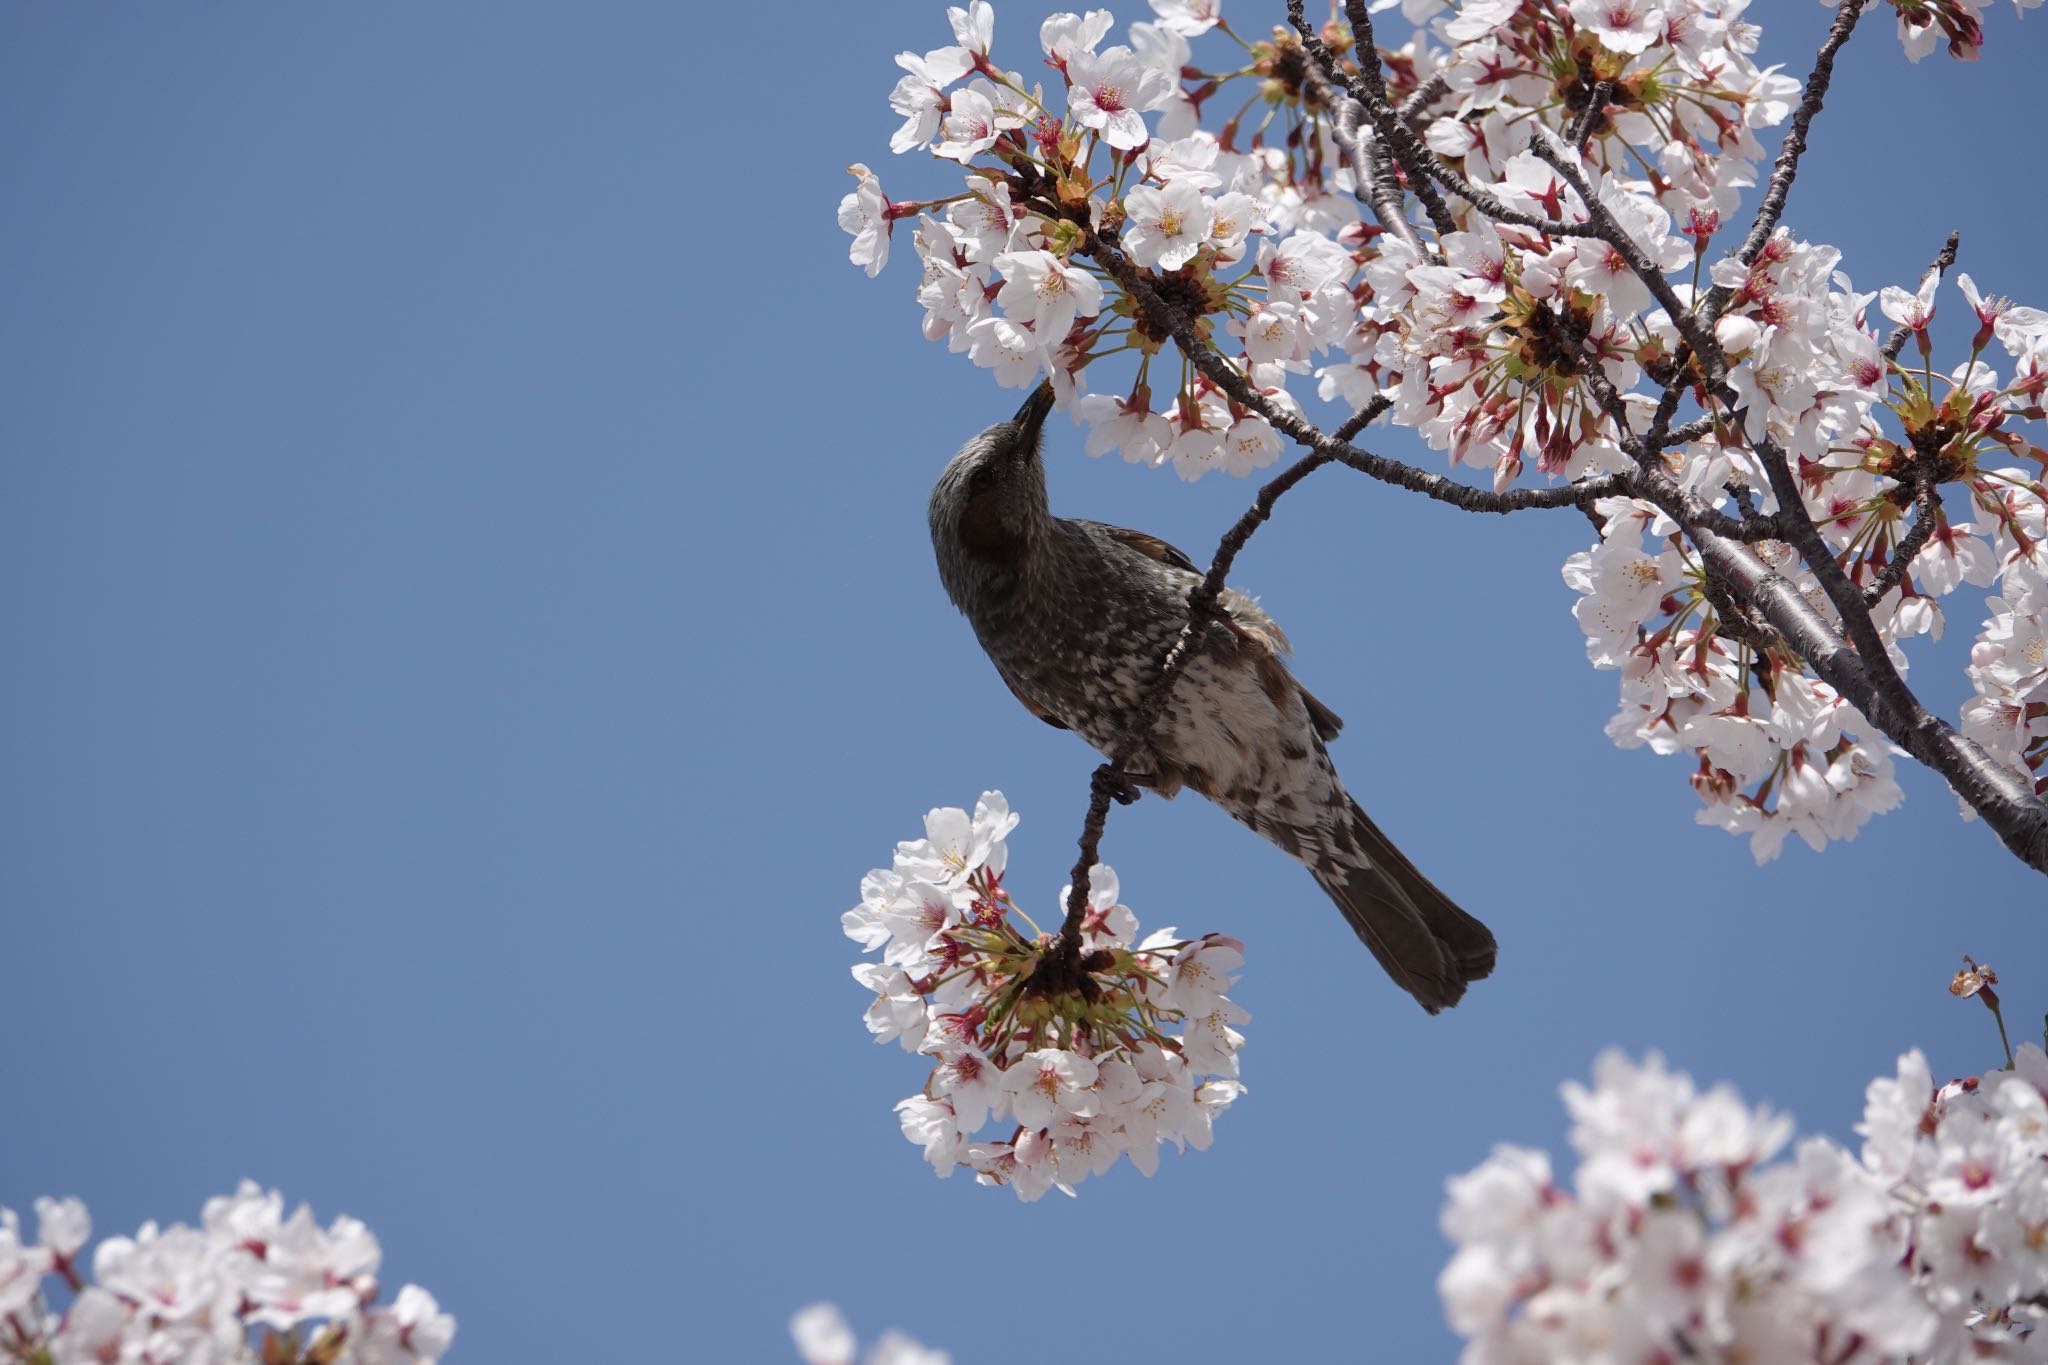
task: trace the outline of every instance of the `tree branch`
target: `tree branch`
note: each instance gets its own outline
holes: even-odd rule
[[[1906,578],[1912,563],[1931,535],[1940,510],[1938,474],[1916,449],[1908,465],[1908,480],[1912,485],[1916,513],[1914,523],[1893,548],[1892,557],[1862,596],[1866,607],[1874,607]],[[1958,258],[1959,234],[1951,231],[1943,247],[1921,278],[1921,284],[1944,273]],[[1895,328],[1880,351],[1889,365],[1894,362],[1914,329],[1903,323]]]
[[[1835,57],[1850,38],[1867,0],[1841,0],[1827,37],[1819,49],[1800,102],[1795,112],[1752,226],[1736,256],[1746,266],[1753,262],[1781,219],[1801,158],[1807,148],[1807,136],[1812,122],[1821,109],[1830,86]]]
[[[1915,522],[1893,547],[1891,558],[1862,595],[1866,608],[1873,608],[1905,579],[1913,562],[1932,534],[1939,509],[1938,484],[1916,458],[1913,463],[1912,479],[1915,489]]]
[[[1079,844],[1058,950],[1041,959],[1042,982],[1036,970],[1033,981],[1048,990],[1071,986],[1076,977],[1092,867],[1100,862],[1100,844],[1112,800],[1128,803],[1136,798],[1126,773],[1130,763],[1147,745],[1172,689],[1200,650],[1203,628],[1214,619],[1225,580],[1237,556],[1254,533],[1268,518],[1279,498],[1333,457],[1320,451],[1311,451],[1263,486],[1250,507],[1225,534],[1202,581],[1189,593],[1185,623],[1132,711],[1106,762],[1091,775],[1091,798]]]
[[[1325,105],[1334,111],[1339,145],[1352,165],[1356,197],[1370,209],[1385,230],[1401,238],[1421,256],[1428,255],[1413,224],[1407,219],[1401,185],[1393,164],[1380,154],[1380,144],[1364,124],[1365,111],[1316,61],[1305,64],[1306,77]]]
[[[1684,339],[1698,355],[1720,359],[1720,348],[1710,332],[1704,331],[1689,310],[1680,302],[1662,270],[1649,257],[1647,251],[1616,220],[1607,206],[1598,199],[1581,170],[1572,164],[1547,128],[1537,124],[1532,130],[1531,151],[1555,170],[1585,203],[1594,235],[1615,249],[1666,312]]]
[[[1820,47],[1751,228],[1735,256],[1745,266],[1752,264],[1780,221],[1802,156],[1807,148],[1807,137],[1812,122],[1821,109],[1831,83],[1835,57],[1850,38],[1863,9],[1866,0],[1840,0],[1830,31]],[[1733,294],[1728,288],[1717,286],[1708,293],[1702,314],[1706,327],[1711,331]],[[1721,374],[1710,371],[1709,378],[1717,381]]]
[[[1377,479],[1470,512],[1503,514],[1524,510],[1577,506],[1596,498],[1626,491],[1628,483],[1620,476],[1542,489],[1521,489],[1498,493],[1457,482],[1438,474],[1357,448],[1347,438],[1325,433],[1292,411],[1280,407],[1251,385],[1246,376],[1196,333],[1188,317],[1162,297],[1149,273],[1136,266],[1117,248],[1091,232],[1082,250],[1099,262],[1154,322],[1164,323],[1185,356],[1207,378],[1237,403],[1254,411],[1297,443]],[[1374,417],[1392,404],[1382,396],[1367,406]]]
[[[2019,859],[2038,871],[2048,873],[2048,804],[2038,799],[2019,776],[1990,758],[1982,749],[1921,709],[1918,721],[1896,714],[1873,681],[1864,656],[1851,649],[1795,588],[1748,549],[1713,534],[1686,529],[1704,562],[1752,602],[1820,677],[1916,759],[1941,775]]]
[[[1576,123],[1569,131],[1568,142],[1574,149],[1582,154],[1589,143],[1596,124],[1605,111],[1605,107],[1614,90],[1613,81],[1603,79],[1593,87],[1587,104]]]
[[[1287,0],[1287,13],[1309,56],[1331,80],[1343,84],[1363,107],[1382,138],[1408,175],[1409,187],[1423,204],[1439,237],[1455,231],[1455,221],[1430,181],[1429,165],[1434,159],[1413,129],[1390,104],[1369,17],[1362,0],[1347,0],[1347,12],[1353,29],[1358,75],[1345,74],[1333,53],[1305,17],[1302,0]]]

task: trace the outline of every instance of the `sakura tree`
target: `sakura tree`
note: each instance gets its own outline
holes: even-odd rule
[[[1270,29],[1231,26],[1214,0],[1158,0],[1116,40],[1110,11],[1046,16],[1028,57],[999,58],[991,5],[949,9],[952,44],[899,56],[892,149],[944,163],[929,197],[892,199],[865,164],[839,209],[854,263],[878,275],[902,226],[917,257],[925,334],[1014,389],[1046,382],[1088,431],[1085,448],[1194,479],[1269,469],[1290,442],[1306,452],[1269,481],[1223,542],[1113,760],[1140,750],[1238,553],[1288,490],[1327,464],[1478,514],[1578,511],[1597,537],[1561,565],[1592,666],[1621,675],[1613,741],[1681,758],[1705,823],[1747,836],[1760,863],[1795,835],[1818,850],[1899,804],[1895,757],[1926,764],[2018,859],[2048,872],[2047,455],[2037,443],[2048,384],[2048,315],[1978,287],[1950,237],[1918,280],[1859,292],[1836,249],[1801,236],[1787,217],[1812,121],[1821,115],[1835,65],[1871,10],[1888,5],[1907,54],[1974,58],[1984,42],[1981,0],[1843,0],[1803,83],[1759,62],[1763,39],[1745,0],[1351,0],[1315,16],[1291,0]],[[1137,935],[1099,846],[1118,785],[1114,761],[1098,771],[1060,926],[1041,930],[1009,899],[999,852],[1016,818],[993,792],[976,811],[934,810],[924,840],[869,876],[846,931],[883,960],[855,970],[875,994],[869,1028],[935,1058],[927,1085],[902,1107],[905,1130],[944,1173],[960,1163],[1031,1198],[1128,1153],[1148,1174],[1156,1146],[1197,1132],[1137,1119],[1132,1098],[1171,1080],[1178,1116],[1237,1097],[1235,1012],[1222,1017],[1224,1047],[1191,1045],[1220,994],[1178,994],[1181,965],[1211,953],[1220,974],[1241,961],[1235,939]],[[1952,720],[1932,713],[1907,682],[1913,654],[1946,629],[1945,600],[1965,584],[1992,591],[1967,670],[1977,696]],[[1362,442],[1375,423],[1408,427],[1479,483],[1386,457]],[[1976,319],[1966,348],[1938,359],[1929,320],[1960,304]],[[1325,429],[1308,414],[1335,403],[1351,415]],[[1105,1058],[1136,1078],[1097,1084]],[[1758,133],[1786,126],[1774,160]],[[989,1120],[1015,1131],[977,1145]]]
[[[1182,632],[1096,781],[1060,926],[1039,929],[1003,887],[1001,846],[1016,821],[999,797],[927,816],[927,838],[868,876],[846,932],[884,958],[855,972],[875,993],[869,1028],[933,1058],[931,1078],[900,1112],[942,1175],[959,1163],[1026,1196],[1072,1185],[1124,1151],[1149,1174],[1157,1146],[1195,1133],[1135,1117],[1133,1084],[1088,1081],[1086,1064],[1135,1065],[1136,1049],[1182,1058],[1175,1113],[1237,1097],[1237,1012],[1221,1049],[1188,1046],[1211,996],[1177,995],[1179,965],[1212,952],[1220,972],[1242,961],[1236,940],[1138,934],[1099,851],[1120,762],[1140,750],[1237,555],[1289,488],[1329,464],[1476,514],[1578,511],[1596,537],[1561,565],[1592,666],[1620,674],[1613,742],[1680,758],[1706,824],[1745,836],[1760,863],[1795,835],[1818,851],[1900,803],[1894,759],[1925,764],[2017,859],[2048,873],[2048,457],[2038,437],[2048,385],[2048,315],[1977,284],[1951,235],[1918,279],[1857,290],[1838,251],[1795,228],[1793,189],[1838,59],[1880,8],[1910,57],[1975,58],[1985,41],[1983,0],[1842,0],[1802,82],[1767,64],[1748,0],[1358,0],[1227,23],[1217,0],[1161,0],[1121,32],[1109,10],[1053,14],[1000,56],[990,4],[948,9],[953,43],[899,56],[891,150],[941,163],[933,188],[893,200],[865,164],[839,208],[855,264],[879,275],[902,227],[916,256],[924,333],[1011,389],[1047,382],[1087,432],[1085,449],[1195,479],[1270,469],[1290,443],[1303,449],[1223,537]],[[2048,1064],[2027,1047],[2001,1073],[1937,1088],[1917,1055],[1871,1087],[1861,1158],[1816,1138],[1776,1166],[1790,1123],[1648,1061],[1603,1058],[1591,1089],[1566,1087],[1582,1169],[1568,1190],[1537,1155],[1511,1148],[1452,1186],[1445,1304],[1473,1359],[2041,1359]],[[1963,585],[1987,591],[1960,716],[1935,715],[1907,679]],[[1450,466],[1431,470],[1370,450],[1365,434],[1387,424],[1410,428]],[[1939,308],[1969,309],[1968,345],[1938,349],[1929,323]],[[1759,135],[1785,128],[1774,158]]]

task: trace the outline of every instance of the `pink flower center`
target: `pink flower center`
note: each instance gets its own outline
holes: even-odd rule
[[[1121,112],[1124,107],[1122,94],[1120,88],[1113,84],[1104,83],[1095,91],[1094,99],[1097,106],[1106,112]]]

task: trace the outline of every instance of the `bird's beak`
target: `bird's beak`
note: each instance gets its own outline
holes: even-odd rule
[[[1054,405],[1055,397],[1050,381],[1044,381],[1036,388],[1018,411],[1014,419],[1019,445],[1027,449],[1036,449],[1040,430],[1045,418]]]

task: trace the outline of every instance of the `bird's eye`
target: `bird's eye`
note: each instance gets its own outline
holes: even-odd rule
[[[995,479],[995,473],[993,469],[986,467],[975,470],[969,481],[969,490],[970,494],[978,495],[986,492],[993,486]]]

